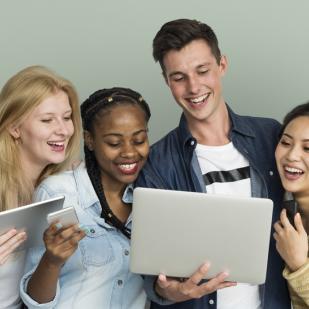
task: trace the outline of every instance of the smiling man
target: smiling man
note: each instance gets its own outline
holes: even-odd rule
[[[241,196],[267,197],[274,201],[274,222],[278,217],[281,209],[282,191],[274,159],[274,153],[281,125],[272,119],[236,115],[226,103],[222,91],[222,79],[227,72],[228,64],[226,57],[221,54],[215,33],[209,26],[196,20],[181,19],[168,22],[162,26],[153,41],[153,58],[160,63],[165,81],[177,103],[183,111],[178,127],[152,146],[148,162],[142,171],[137,182],[137,186],[212,193],[234,194]],[[260,286],[232,282],[228,282],[228,273],[223,272],[207,282],[202,280],[210,266],[206,264],[201,266],[191,277],[185,280],[178,280],[161,275],[157,278],[153,277],[145,277],[145,288],[152,302],[151,308],[160,308],[162,304],[166,308],[214,308],[225,309],[232,308],[242,309],[259,308],[276,309],[290,308],[290,301],[285,281],[282,276],[283,263],[275,249],[275,242],[271,238],[266,283]],[[215,230],[213,235],[205,235],[205,237],[215,237]]]

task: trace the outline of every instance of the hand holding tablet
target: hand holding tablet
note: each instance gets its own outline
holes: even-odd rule
[[[39,202],[34,203],[24,206],[1,212],[0,215],[0,235],[3,243],[7,241],[10,248],[12,249],[11,245],[17,242],[17,250],[43,245],[43,240],[42,240],[44,231],[48,228],[48,223],[46,219],[47,215],[51,212],[57,211],[63,207],[64,196],[58,197]],[[17,231],[17,238],[21,237],[25,237],[25,232],[27,235],[27,239],[21,246],[18,239],[13,235],[15,230]]]

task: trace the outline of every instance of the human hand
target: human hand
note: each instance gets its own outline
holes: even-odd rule
[[[46,262],[57,267],[61,267],[72,254],[74,253],[78,246],[78,242],[84,237],[85,237],[85,233],[76,224],[63,227],[59,227],[59,223],[56,222],[50,225],[50,226],[44,233],[43,239],[45,244],[46,250],[44,257]]]
[[[12,229],[7,232],[1,235],[0,236],[0,265],[3,265],[7,260],[9,256],[20,244],[26,240],[27,236],[26,237],[26,232],[22,231],[18,232],[16,229]]]
[[[156,292],[164,298],[172,301],[177,302],[185,301],[191,299],[196,299],[220,289],[237,285],[237,283],[235,282],[224,281],[228,277],[228,273],[223,272],[219,274],[205,283],[199,285],[200,281],[205,277],[209,268],[209,264],[205,263],[190,277],[182,282],[174,278],[167,277],[161,273],[157,279],[155,287]]]
[[[295,228],[291,225],[287,217],[285,208],[283,209],[280,215],[280,220],[274,224],[275,233],[273,235],[276,241],[276,247],[279,253],[291,271],[294,272],[306,263],[308,255],[308,237],[306,232],[302,223],[301,217],[299,213],[296,214],[294,220]]]

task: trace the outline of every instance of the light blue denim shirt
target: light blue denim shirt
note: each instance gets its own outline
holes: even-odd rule
[[[20,286],[21,296],[27,308],[90,308],[113,308],[144,308],[146,300],[141,276],[134,274],[129,271],[130,244],[128,239],[119,231],[107,223],[100,217],[101,209],[98,198],[95,192],[83,163],[81,163],[75,170],[52,176],[46,179],[37,189],[35,195],[35,200],[39,201],[61,195],[65,195],[64,207],[74,206],[80,222],[88,228],[85,238],[81,240],[77,250],[68,260],[62,268],[57,285],[57,291],[53,301],[43,304],[39,304],[26,293],[27,284],[45,251],[44,247],[33,248],[29,250],[26,260],[25,274],[22,279]],[[123,198],[124,202],[132,202],[132,189],[130,185],[126,190]],[[129,228],[131,224],[130,216],[126,224]]]

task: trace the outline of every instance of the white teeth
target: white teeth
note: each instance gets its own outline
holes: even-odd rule
[[[299,174],[303,173],[303,171],[299,169],[286,166],[284,169],[285,169],[285,171],[292,173],[299,173]]]
[[[191,99],[189,100],[193,103],[199,103],[205,100],[209,95],[210,94],[206,94],[206,95],[201,96],[197,98]]]
[[[119,164],[120,168],[124,169],[129,170],[133,169],[136,165],[136,163],[131,163],[133,164]]]
[[[54,146],[58,146],[59,147],[64,146],[64,143],[49,142],[47,142],[49,145]]]

